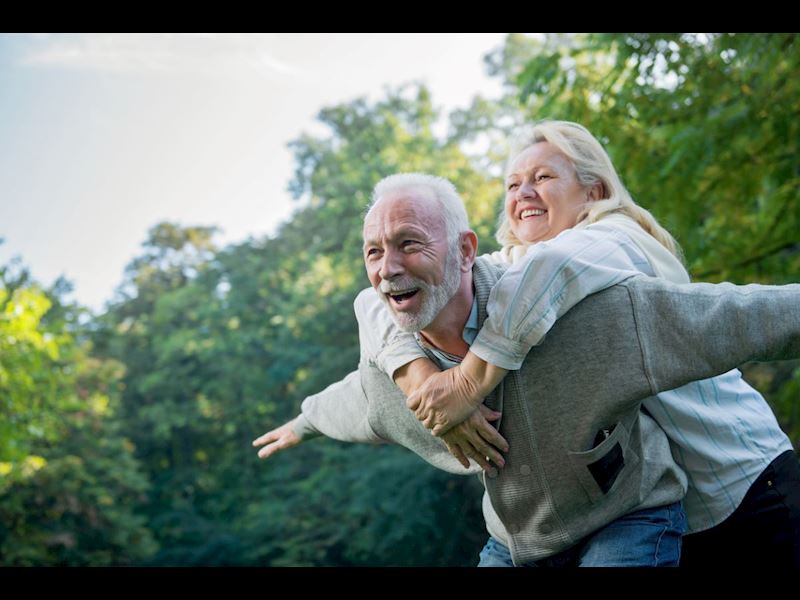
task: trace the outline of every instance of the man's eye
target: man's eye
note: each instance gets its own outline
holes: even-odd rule
[[[507,188],[509,191],[517,188],[518,186],[519,188],[519,184],[515,182],[516,183],[512,183],[508,184]]]
[[[369,257],[376,255],[378,253],[378,249],[376,248],[369,248],[366,252],[366,256]]]
[[[407,240],[402,243],[402,248],[407,249],[412,249],[417,246],[420,242],[413,240]]]

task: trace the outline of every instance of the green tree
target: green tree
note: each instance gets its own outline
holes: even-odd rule
[[[87,343],[77,341],[72,332],[81,311],[62,303],[54,292],[64,285],[60,282],[48,293],[8,264],[0,269],[0,452],[0,565],[104,565],[133,563],[155,552],[153,539],[134,509],[148,484],[132,454],[132,447],[114,414],[118,393],[115,386],[121,365],[89,358]]]

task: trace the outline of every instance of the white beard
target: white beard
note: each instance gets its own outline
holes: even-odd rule
[[[400,277],[391,281],[385,280],[381,281],[379,297],[386,305],[392,318],[400,329],[406,332],[418,332],[428,326],[455,295],[461,282],[460,259],[460,247],[456,244],[453,248],[449,248],[443,275],[443,281],[437,285],[429,284],[415,277],[409,276]],[[387,292],[407,290],[412,288],[419,288],[418,294],[422,294],[420,309],[415,313],[395,311]]]

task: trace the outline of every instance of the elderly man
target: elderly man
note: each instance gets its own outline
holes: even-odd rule
[[[748,360],[790,357],[798,354],[798,286],[775,288],[747,286],[745,294],[731,286],[692,285],[676,286],[636,277],[585,299],[555,325],[544,344],[532,350],[521,369],[512,373],[486,399],[486,407],[503,413],[497,427],[509,442],[504,468],[482,478],[486,489],[482,506],[490,535],[509,549],[514,564],[661,564],[641,562],[642,548],[627,543],[626,520],[633,515],[636,526],[654,510],[668,535],[682,532],[681,516],[671,509],[686,491],[686,476],[673,461],[664,432],[639,407],[645,397],[726,371]],[[489,292],[502,273],[502,268],[475,257],[478,241],[455,194],[441,193],[441,179],[397,176],[379,184],[364,226],[365,260],[371,283],[400,327],[418,332],[417,341],[441,366],[451,366],[467,352],[468,330],[481,327]],[[320,433],[343,441],[392,442],[408,447],[435,466],[453,472],[464,472],[442,441],[431,436],[406,407],[404,395],[375,364],[375,357],[363,335],[360,370],[303,403],[301,416],[254,441],[262,459]],[[477,443],[473,458],[483,465],[490,449]],[[504,438],[483,435],[489,441],[504,447]],[[484,417],[475,412],[472,427],[478,428]],[[667,565],[678,556],[666,556]]]

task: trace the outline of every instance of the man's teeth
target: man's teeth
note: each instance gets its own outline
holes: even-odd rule
[[[399,291],[392,291],[388,293],[392,298],[412,294],[417,291],[418,291],[418,288],[407,289],[409,290]]]
[[[540,209],[528,209],[521,212],[521,218],[523,219],[529,216],[539,216],[545,214],[547,211],[543,209]]]

